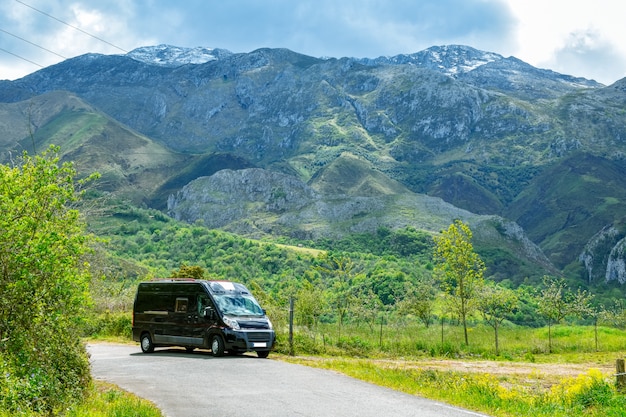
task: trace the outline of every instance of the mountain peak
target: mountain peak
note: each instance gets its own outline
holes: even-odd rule
[[[367,65],[390,64],[408,64],[430,69],[452,76],[457,76],[464,73],[469,72],[483,65],[504,59],[504,57],[496,53],[482,51],[468,46],[460,45],[446,45],[442,46],[434,46],[413,54],[402,54],[391,57],[381,57],[374,59],[366,58],[360,61]]]
[[[468,72],[486,64],[504,59],[504,57],[496,53],[482,51],[468,46],[460,45],[445,45],[443,46],[434,46],[412,55],[422,66],[437,69],[450,75],[455,75]]]
[[[137,48],[128,53],[127,56],[138,61],[153,65],[168,67],[176,67],[189,64],[200,64],[220,59],[227,56],[232,55],[232,52],[224,49],[219,49],[200,47],[189,48],[162,44],[155,46],[146,46]]]

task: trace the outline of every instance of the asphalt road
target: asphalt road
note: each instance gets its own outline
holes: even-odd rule
[[[418,416],[423,417],[475,417],[484,415],[366,383],[334,372],[297,365],[270,359],[259,359],[254,354],[217,358],[204,351],[189,353],[181,349],[158,349],[152,354],[143,354],[138,346],[97,343],[87,347],[91,355],[92,373],[95,379],[108,381],[155,403],[167,417],[238,417],[242,416],[259,417],[327,417],[331,416],[352,417]]]

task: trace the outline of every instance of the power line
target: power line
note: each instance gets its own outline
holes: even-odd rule
[[[79,28],[53,16],[47,13],[32,6],[27,4],[20,0],[15,0],[15,1],[40,13],[63,24],[80,32],[91,37],[109,45],[125,53],[129,53],[126,50],[103,39],[99,37],[89,33]]]
[[[23,60],[40,67],[43,68],[44,68],[44,66],[33,61],[11,52],[5,49],[0,47],[0,50],[11,55]]]
[[[66,59],[68,58],[64,56],[55,52],[35,43],[29,41],[19,36],[0,28],[0,32],[2,32],[12,36],[23,41],[41,49],[53,54],[61,58]]]

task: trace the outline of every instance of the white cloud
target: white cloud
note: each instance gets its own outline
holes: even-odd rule
[[[506,0],[518,22],[516,30],[517,46],[511,54],[533,65],[577,76],[592,78],[607,84],[626,76],[626,46],[623,41],[626,36],[626,26],[622,20],[626,11],[621,2],[613,0],[548,0]]]
[[[566,72],[574,68],[579,69],[580,73],[590,74],[590,77],[595,78],[602,82],[609,83],[626,76],[626,59],[619,52],[618,48],[598,31],[593,29],[581,30],[570,33],[563,45],[555,50],[553,56],[546,63],[554,70],[560,72]]]

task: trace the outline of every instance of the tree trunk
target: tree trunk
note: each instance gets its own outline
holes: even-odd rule
[[[463,324],[465,341],[466,346],[469,346],[468,339],[468,332],[467,330],[466,317],[464,313],[462,319]]]
[[[551,336],[551,320],[548,321],[549,339],[549,352],[551,355],[552,351]]]
[[[494,322],[495,340],[495,350],[496,356],[499,356],[499,347],[498,330],[498,326],[497,321],[495,324]]]

